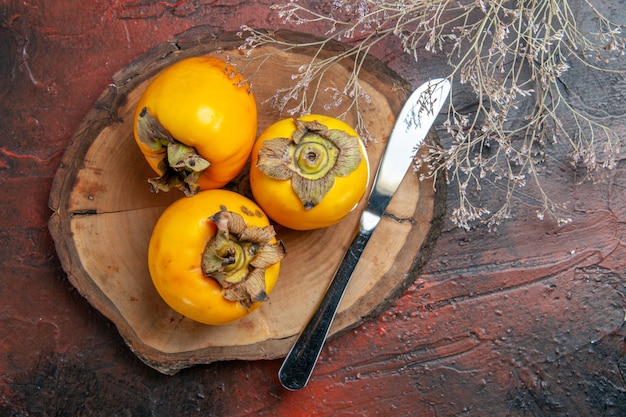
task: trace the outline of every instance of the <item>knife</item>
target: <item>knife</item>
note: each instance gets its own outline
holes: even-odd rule
[[[435,79],[423,84],[411,94],[396,120],[382,158],[365,208],[361,216],[359,230],[346,253],[318,308],[287,355],[279,371],[279,380],[286,389],[293,390],[301,389],[308,383],[346,288],[359,259],[390,201],[406,174],[419,147],[427,135],[450,91],[450,82],[446,79]]]

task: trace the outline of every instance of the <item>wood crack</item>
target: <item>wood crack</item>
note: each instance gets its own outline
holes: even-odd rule
[[[81,216],[89,216],[98,214],[98,211],[94,209],[87,209],[83,210],[79,210],[71,212],[69,215],[70,218]]]

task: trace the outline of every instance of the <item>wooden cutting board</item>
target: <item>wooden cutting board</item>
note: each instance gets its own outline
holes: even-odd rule
[[[114,75],[112,82],[102,93],[73,137],[54,179],[49,204],[53,211],[49,226],[62,265],[70,281],[92,305],[115,324],[128,346],[145,363],[163,373],[172,374],[185,367],[222,360],[239,359],[246,360],[271,359],[285,356],[320,301],[357,227],[364,200],[350,215],[335,226],[308,232],[294,231],[276,226],[278,237],[285,243],[288,253],[282,264],[279,280],[269,300],[261,308],[238,322],[222,326],[207,326],[182,317],[167,306],[153,288],[147,266],[147,248],[152,229],[158,217],[171,202],[184,196],[179,192],[151,194],[147,180],[153,174],[133,141],[132,116],[137,100],[151,79],[162,69],[183,58],[207,54],[231,60],[250,80],[259,108],[259,132],[281,118],[290,117],[272,107],[271,100],[277,89],[292,85],[292,76],[301,64],[334,56],[348,47],[331,41],[319,55],[316,47],[290,48],[276,44],[258,47],[250,57],[237,48],[244,42],[234,32],[215,36],[198,27],[152,50]],[[388,307],[415,279],[439,233],[445,208],[445,181],[418,180],[419,173],[409,171],[364,253],[342,302],[330,333],[331,337],[354,327]],[[410,85],[372,57],[367,57],[360,72],[360,81],[371,99],[361,101],[360,113],[373,139],[366,144],[373,177],[395,119],[411,89]],[[354,61],[346,59],[328,69],[321,81],[314,112],[338,116],[344,109],[324,106],[333,101],[328,87],[342,86],[353,69]],[[278,31],[270,34],[288,43],[304,43],[319,39],[301,33]],[[246,195],[249,191],[245,173],[228,186]],[[356,113],[350,110],[344,120],[356,125]],[[437,141],[435,134],[430,134],[428,141]]]

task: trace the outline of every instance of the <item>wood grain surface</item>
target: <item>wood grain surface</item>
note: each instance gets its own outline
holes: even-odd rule
[[[199,27],[218,36],[246,24],[261,28],[283,28],[269,1],[216,1],[212,0],[84,2],[73,0],[58,2],[37,0],[29,2],[5,2],[0,15],[0,127],[0,300],[0,414],[12,416],[111,415],[156,416],[188,415],[217,416],[626,416],[626,355],[624,317],[626,286],[626,164],[622,154],[616,168],[594,182],[582,182],[580,173],[569,164],[568,148],[554,145],[542,177],[552,199],[565,203],[573,222],[561,228],[535,215],[539,204],[530,188],[516,195],[512,219],[492,233],[478,225],[466,232],[447,220],[429,261],[413,282],[390,307],[326,345],[309,385],[299,392],[286,392],[276,378],[281,360],[225,361],[185,369],[170,377],[145,366],[127,347],[114,324],[78,293],[64,272],[46,225],[52,213],[47,204],[54,176],[76,130],[106,87],[117,83],[113,75],[164,41],[177,47],[177,33],[187,38]],[[626,80],[623,74],[592,73],[573,63],[564,80],[577,108],[600,117],[622,137],[626,136]],[[444,58],[424,52],[416,64],[393,39],[380,44],[371,52],[414,86],[449,71]],[[623,2],[593,2],[617,18],[623,17]],[[501,192],[497,185],[483,188],[480,199],[497,202]],[[471,106],[473,98],[457,85],[456,103]],[[448,206],[454,206],[459,191],[452,184],[448,191]],[[323,34],[326,26],[286,27]],[[328,2],[314,0],[311,7],[328,8]],[[108,120],[110,107],[102,105],[102,120]],[[572,2],[581,20],[590,18]]]
[[[190,56],[208,55],[227,60],[238,68],[250,81],[258,105],[259,133],[285,116],[271,106],[272,95],[292,82],[290,69],[335,55],[346,46],[332,42],[321,52],[316,48],[289,48],[267,45],[256,48],[247,56],[239,48],[243,41],[237,34],[228,32],[217,37],[199,28],[178,38],[176,49],[170,42],[159,45],[114,75],[115,83],[104,91],[87,115],[65,152],[52,186],[50,204],[54,212],[50,221],[50,229],[59,257],[70,281],[95,308],[113,321],[134,353],[147,364],[164,373],[171,374],[192,365],[230,359],[273,359],[285,356],[317,307],[358,227],[359,217],[366,203],[365,199],[342,221],[331,227],[306,232],[291,230],[275,224],[277,234],[287,248],[288,255],[281,263],[280,280],[270,298],[259,310],[239,321],[223,326],[207,326],[185,318],[168,307],[157,294],[148,271],[147,248],[154,225],[165,208],[184,194],[176,192],[153,194],[146,179],[154,176],[134,142],[132,123],[137,101],[151,80],[165,67]],[[445,183],[435,184],[435,179],[417,180],[429,169],[425,165],[420,172],[409,171],[363,255],[345,294],[329,336],[334,336],[362,324],[368,317],[387,308],[413,281],[428,257],[439,233],[445,208]],[[359,107],[370,137],[366,146],[372,172],[369,189],[395,119],[410,92],[410,86],[378,61],[371,57],[361,64],[360,82],[370,99]],[[355,66],[353,59],[345,59],[324,74],[313,113],[329,114],[323,106],[333,99],[327,88],[346,83]],[[274,31],[271,36],[283,43],[311,43],[319,39],[309,35],[286,31]],[[247,168],[226,188],[235,189],[252,199]],[[346,103],[330,110],[339,114],[346,112],[346,122],[356,127],[357,114]],[[428,140],[437,141],[433,130]],[[104,119],[101,108],[108,108]]]

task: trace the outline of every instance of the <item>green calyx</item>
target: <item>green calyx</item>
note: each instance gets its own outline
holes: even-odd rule
[[[290,156],[293,161],[293,166],[298,175],[312,180],[316,180],[325,176],[335,166],[339,152],[339,150],[334,143],[315,133],[307,133],[298,144],[290,148]]]
[[[138,139],[147,146],[161,158],[158,164],[158,168],[161,174],[159,177],[149,179],[153,192],[168,191],[173,187],[180,188],[186,196],[196,195],[199,190],[197,183],[200,174],[210,166],[210,162],[200,156],[195,149],[180,142],[173,138],[157,119],[148,112],[144,106],[137,120],[137,131]]]
[[[346,176],[357,169],[362,159],[359,139],[342,130],[328,128],[317,121],[304,121],[295,119],[296,129],[291,138],[278,138],[267,140],[259,152],[257,166],[262,172],[273,178],[281,180],[291,180],[292,188],[306,209],[310,209],[318,205],[333,186],[336,176]]]
[[[202,260],[201,264],[203,273],[207,278],[216,280],[223,287],[223,296],[229,301],[238,301],[248,309],[254,302],[263,301],[267,299],[265,280],[266,269],[280,261],[285,256],[285,250],[282,242],[271,243],[275,236],[275,232],[272,226],[260,227],[247,225],[244,219],[241,215],[226,210],[224,206],[220,211],[208,219],[217,225],[216,234],[207,244],[202,255]]]

